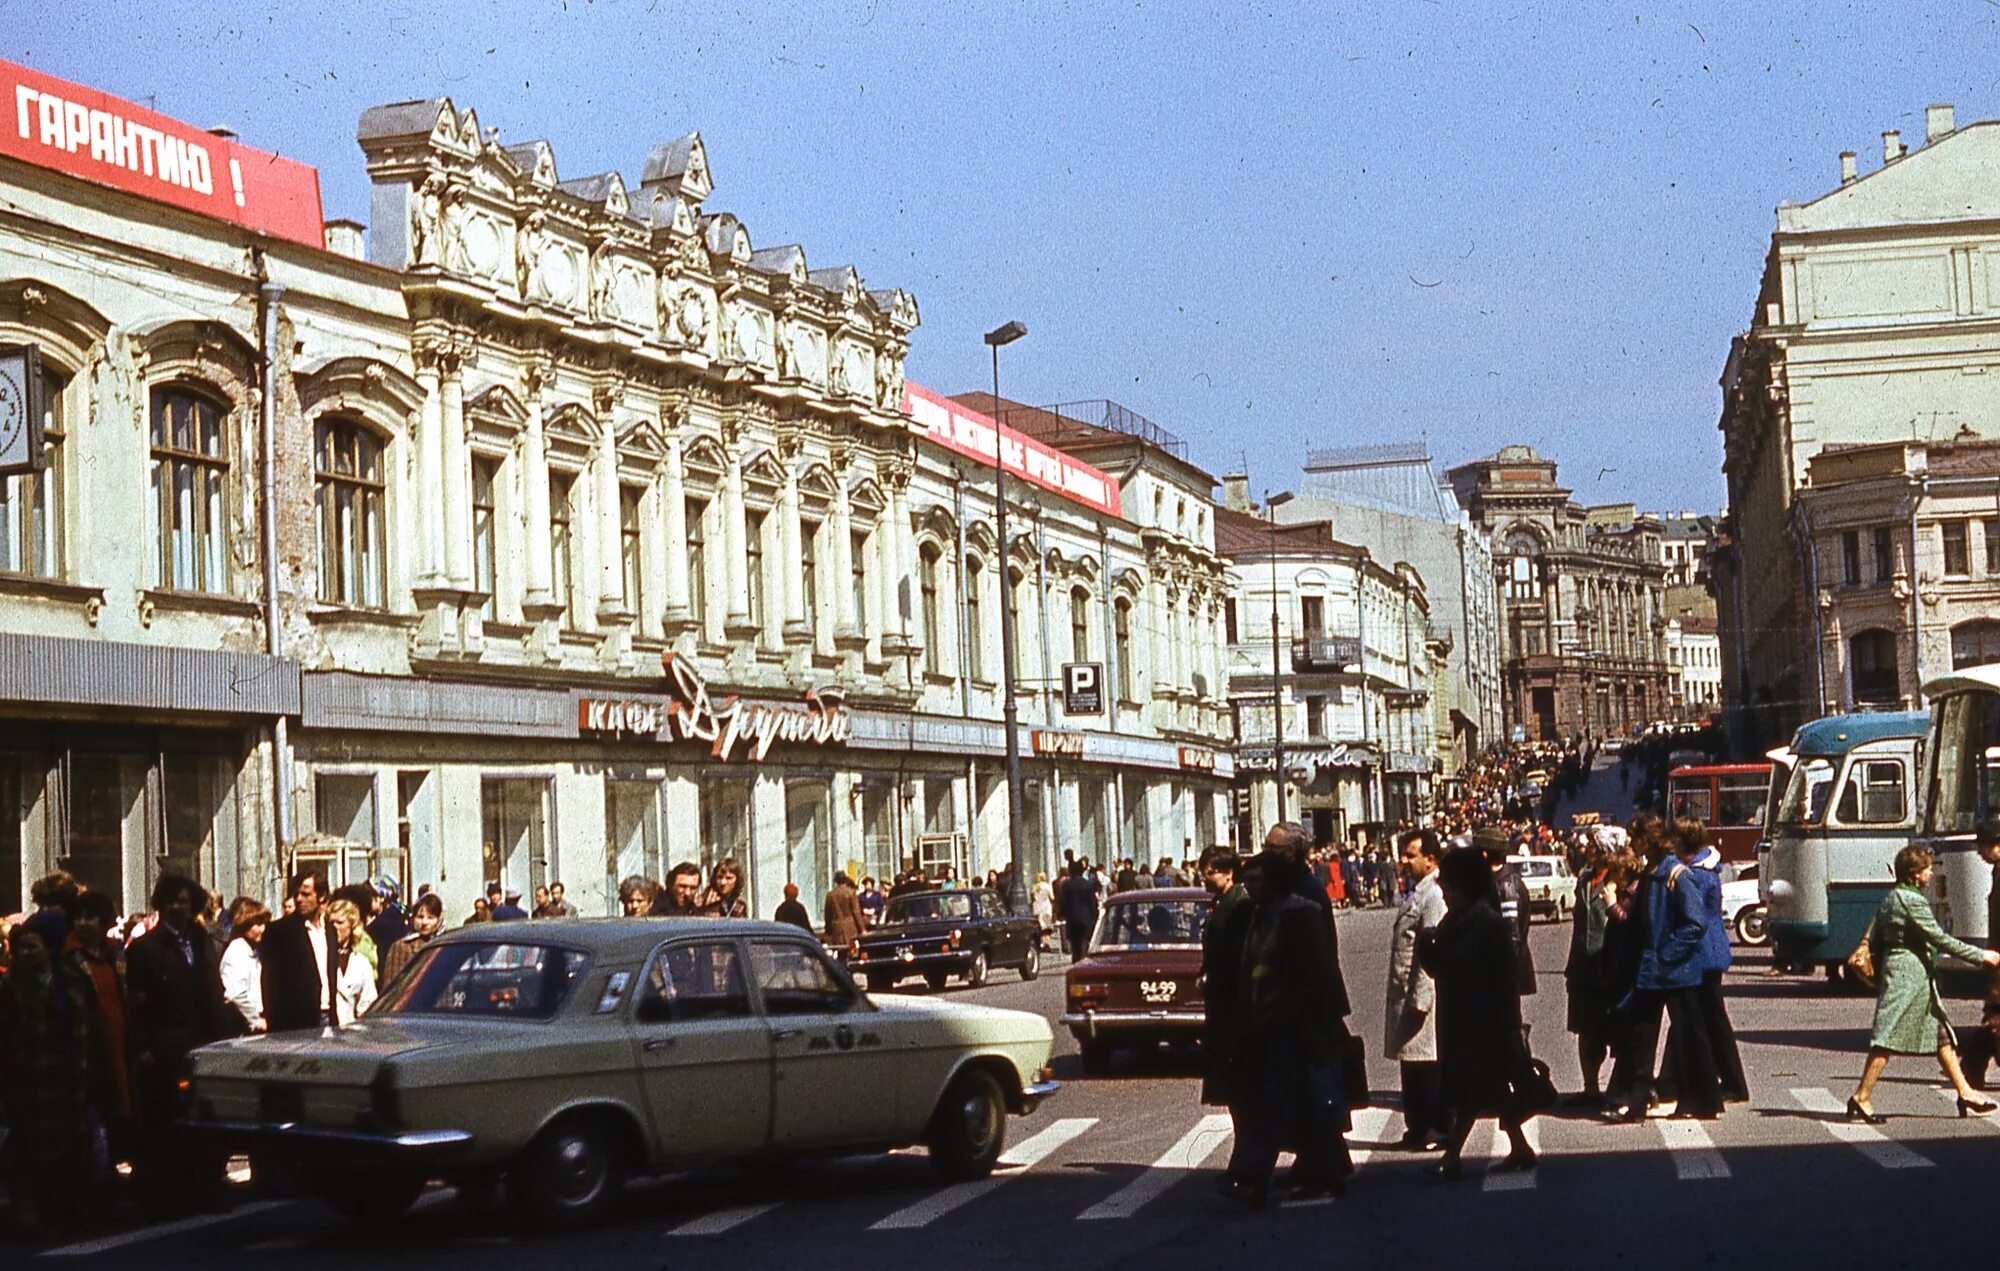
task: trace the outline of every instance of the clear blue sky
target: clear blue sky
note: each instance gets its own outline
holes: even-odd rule
[[[1854,148],[1872,170],[1885,127],[1920,141],[1926,102],[1954,101],[1962,123],[2000,113],[2000,3],[1638,6],[1465,4],[1023,4],[831,0],[796,6],[638,0],[110,3],[21,0],[5,5],[4,55],[318,165],[329,216],[368,217],[355,123],[366,105],[443,93],[511,141],[548,138],[565,179],[616,167],[634,179],[648,143],[700,129],[717,183],[708,207],[738,213],[758,246],[801,241],[814,268],[852,262],[872,285],[913,290],[924,312],[908,368],[913,379],[955,393],[987,384],[983,330],[1018,317],[1032,334],[1003,355],[1003,393],[1037,403],[1111,396],[1189,440],[1193,458],[1218,474],[1247,458],[1254,489],[1295,487],[1306,447],[1427,436],[1435,457],[1453,463],[1523,440],[1554,456],[1581,499],[1712,509],[1722,500],[1716,379],[1732,335],[1748,322],[1777,201],[1811,199],[1837,183],[1837,151]]]

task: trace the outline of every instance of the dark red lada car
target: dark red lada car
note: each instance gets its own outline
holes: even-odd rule
[[[1137,890],[1113,895],[1105,902],[1087,956],[1066,971],[1066,1011],[1060,1020],[1078,1040],[1086,1072],[1103,1071],[1116,1047],[1150,1047],[1162,1041],[1187,1042],[1198,1041],[1205,1018],[1201,972],[1201,926],[1214,901],[1203,888]]]

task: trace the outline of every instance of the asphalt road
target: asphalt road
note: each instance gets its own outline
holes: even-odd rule
[[[1422,1158],[1378,1150],[1402,1129],[1389,1107],[1359,1111],[1351,1140],[1362,1168],[1346,1200],[1244,1215],[1212,1196],[1210,1178],[1226,1155],[1228,1124],[1198,1104],[1194,1055],[1164,1052],[1122,1061],[1106,1077],[1084,1078],[1069,1038],[1059,1038],[1055,1068],[1066,1089],[1010,1128],[1010,1164],[987,1182],[947,1189],[933,1180],[921,1152],[804,1163],[780,1169],[637,1183],[611,1222],[588,1232],[550,1237],[523,1229],[504,1204],[475,1206],[440,1188],[394,1229],[353,1230],[317,1202],[243,1203],[232,1211],[39,1252],[0,1242],[0,1266],[104,1260],[127,1266],[240,1266],[250,1261],[304,1266],[519,1267],[968,1267],[1156,1268],[1249,1265],[1249,1260],[1359,1258],[1358,1266],[1597,1266],[1930,1267],[1990,1254],[1991,1198],[2000,1119],[1959,1121],[1929,1061],[1898,1061],[1876,1100],[1893,1119],[1879,1130],[1844,1125],[1833,1115],[1852,1086],[1865,1040],[1869,1001],[1831,993],[1818,980],[1768,975],[1768,963],[1753,954],[1730,975],[1728,991],[1755,1097],[1711,1125],[1662,1121],[1616,1127],[1569,1115],[1535,1122],[1544,1162],[1535,1175],[1488,1175],[1470,1153],[1465,1181],[1444,1185],[1422,1175]],[[1579,1075],[1562,1019],[1564,929],[1546,923],[1534,933],[1541,992],[1527,1003],[1535,1047],[1568,1090]],[[1388,912],[1374,910],[1340,917],[1344,961],[1363,1034],[1380,1039]],[[1058,1014],[1064,981],[1056,967],[1031,984],[1002,972],[982,991],[946,990],[954,998]],[[1390,1104],[1397,1078],[1392,1063],[1371,1059],[1372,1087]],[[1483,1132],[1473,1139],[1474,1154],[1495,1153]],[[1958,1019],[1976,1016],[1974,1003],[1954,1003]]]

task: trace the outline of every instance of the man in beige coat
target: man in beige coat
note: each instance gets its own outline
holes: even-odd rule
[[[1436,928],[1447,912],[1437,875],[1442,845],[1433,830],[1407,832],[1400,844],[1398,867],[1413,889],[1399,907],[1392,928],[1385,1025],[1385,1057],[1399,1062],[1401,1069],[1405,1131],[1397,1146],[1406,1150],[1428,1150],[1438,1147],[1449,1137],[1440,1095],[1434,1007],[1435,981],[1417,964],[1416,949],[1419,932]]]
[[[844,949],[862,934],[864,924],[855,883],[844,872],[836,875],[833,886],[824,903],[823,920],[823,939],[825,944],[836,949]]]

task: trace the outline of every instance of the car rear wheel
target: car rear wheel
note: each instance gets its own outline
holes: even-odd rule
[[[981,950],[976,952],[967,969],[965,978],[968,985],[975,988],[984,986],[989,979],[990,965],[986,951]]]
[[[1023,981],[1032,981],[1038,977],[1040,970],[1041,950],[1031,943],[1019,969],[1020,976]]]
[[[971,1070],[963,1072],[949,1086],[933,1118],[928,1145],[932,1162],[941,1176],[950,1181],[968,1181],[989,1176],[1004,1149],[1007,1112],[1004,1093],[995,1077],[983,1071]]]
[[[391,1221],[403,1215],[424,1189],[427,1180],[420,1174],[390,1172],[375,1174],[324,1174],[314,1180],[314,1190],[344,1217],[357,1224],[371,1226]]]
[[[1768,911],[1764,905],[1748,905],[1736,916],[1735,933],[1739,942],[1748,947],[1761,947],[1769,942]]]
[[[573,1116],[545,1130],[528,1148],[516,1176],[520,1185],[513,1189],[543,1226],[563,1228],[585,1225],[603,1216],[615,1203],[624,1179],[625,1167],[621,1143],[612,1126],[599,1116]]]

